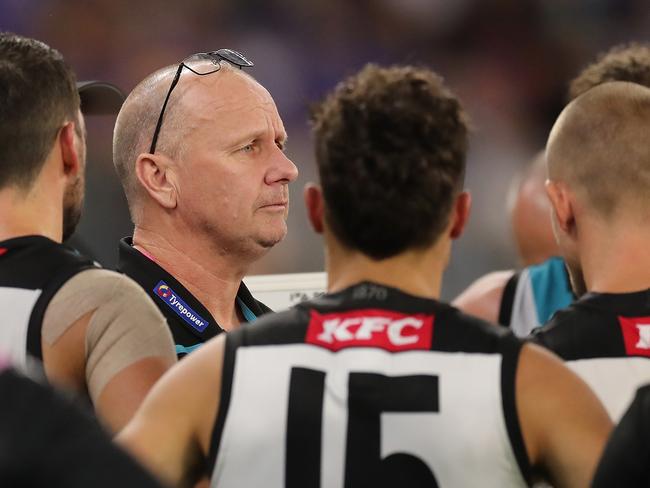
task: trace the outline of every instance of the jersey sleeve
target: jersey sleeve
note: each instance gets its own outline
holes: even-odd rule
[[[20,375],[11,369],[0,372],[0,471],[0,486],[46,486],[54,488],[80,488],[84,487],[109,488],[115,487],[132,488],[159,488],[158,483],[126,454],[111,443],[108,436],[91,416],[84,413],[68,400],[52,390]]]
[[[176,361],[172,338],[165,319],[155,305],[140,286],[128,277],[112,271],[96,269],[82,272],[70,279],[53,298],[46,312],[43,327],[43,339],[52,345],[76,320],[92,311],[85,335],[85,376],[90,396],[94,403],[105,386],[113,377],[125,368],[144,358],[159,357],[172,364]]]

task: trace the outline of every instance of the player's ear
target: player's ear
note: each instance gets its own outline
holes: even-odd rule
[[[75,122],[67,122],[60,130],[58,134],[58,140],[60,147],[63,166],[62,170],[66,176],[73,176],[75,179],[77,175],[82,169],[82,162],[75,143]]]
[[[171,209],[177,207],[178,191],[175,171],[173,162],[168,158],[161,154],[151,155],[153,154],[143,153],[138,156],[135,165],[135,172],[140,183],[153,200],[154,200],[164,208]]]
[[[569,234],[574,226],[575,222],[574,210],[568,189],[562,181],[547,180],[545,184],[546,192],[549,198],[554,216],[554,219],[560,229],[565,233]]]
[[[314,231],[319,234],[323,234],[324,208],[324,202],[322,190],[319,186],[313,183],[307,183],[304,188],[303,194],[309,221]]]
[[[452,210],[450,236],[453,239],[457,239],[462,235],[470,214],[471,204],[471,196],[469,192],[463,191],[457,196]]]

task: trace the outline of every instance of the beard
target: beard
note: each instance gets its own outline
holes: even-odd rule
[[[84,195],[83,191],[84,187],[82,178],[79,177],[66,189],[63,200],[63,233],[62,240],[66,241],[73,235],[80,220],[83,204]]]

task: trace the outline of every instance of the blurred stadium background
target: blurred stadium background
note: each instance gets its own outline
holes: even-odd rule
[[[127,92],[149,73],[165,65],[177,63],[190,53],[229,47],[240,51],[256,63],[251,73],[273,94],[290,136],[288,153],[302,173],[291,189],[292,204],[288,237],[252,268],[251,274],[321,271],[324,267],[320,241],[308,228],[302,203],[302,186],[316,177],[307,120],[308,106],[339,80],[368,62],[426,64],[442,74],[464,103],[473,123],[466,186],[472,191],[474,207],[468,231],[457,244],[442,295],[449,300],[475,278],[488,271],[517,265],[505,207],[510,178],[542,147],[551,124],[564,104],[567,81],[599,52],[619,42],[649,40],[650,12],[647,0],[199,0],[169,1],[141,0],[0,0],[0,28],[40,39],[61,51],[81,79],[98,79],[113,82]],[[111,162],[112,116],[87,119],[89,133],[86,208],[78,232],[90,252],[108,267],[116,263],[118,238],[132,233],[127,208]]]

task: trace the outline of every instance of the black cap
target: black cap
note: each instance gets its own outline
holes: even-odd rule
[[[77,87],[81,101],[81,110],[84,115],[110,115],[118,113],[125,99],[125,95],[117,86],[101,81],[79,81]]]

